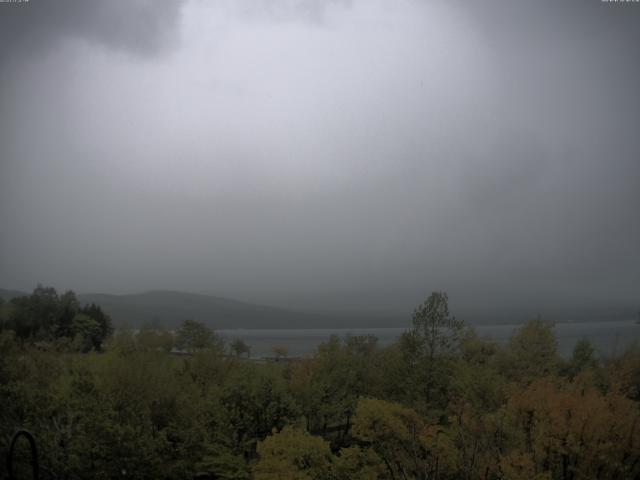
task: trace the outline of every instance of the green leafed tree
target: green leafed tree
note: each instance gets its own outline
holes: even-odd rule
[[[173,347],[174,341],[173,334],[162,327],[155,327],[148,323],[144,323],[135,336],[135,343],[138,350],[153,352],[170,352]]]
[[[523,326],[518,331],[510,340],[505,359],[504,370],[508,377],[518,381],[528,382],[534,379],[557,373],[560,361],[557,350],[557,342],[554,332],[554,323],[538,318],[529,321]]]
[[[101,345],[102,337],[101,329],[99,323],[94,319],[86,314],[78,313],[74,317],[71,323],[71,334],[73,335],[74,345],[78,351],[87,352]]]
[[[427,357],[432,360],[438,355],[448,355],[456,352],[459,345],[461,333],[464,325],[462,321],[458,320],[449,313],[448,296],[445,292],[439,292],[435,291],[429,296],[426,301],[415,309],[412,316],[413,324],[413,333],[418,337]]]
[[[80,308],[79,312],[93,318],[98,323],[100,331],[100,344],[95,344],[94,347],[99,350],[103,341],[112,335],[114,330],[112,324],[112,320],[97,304],[92,303],[81,308]]]
[[[446,431],[439,425],[430,423],[412,409],[393,403],[375,399],[361,399],[358,404],[354,421],[353,433],[362,445],[370,447],[382,461],[387,474],[381,478],[402,479],[411,479],[452,478],[445,474],[452,472],[455,458],[455,449]]]
[[[596,368],[599,366],[599,362],[596,351],[590,341],[586,339],[582,339],[575,344],[571,358],[564,366],[563,373],[572,379],[584,371]]]
[[[460,354],[460,342],[464,327],[464,323],[452,316],[449,311],[447,294],[443,292],[434,292],[412,313],[413,328],[402,335],[398,342],[399,361],[394,363],[390,374],[390,381],[396,384],[396,390],[403,393],[398,399],[411,405],[421,411],[435,417],[443,415],[450,398],[449,390],[454,371],[454,361]]]
[[[201,322],[191,319],[183,321],[176,333],[176,337],[175,344],[178,349],[191,353],[208,350],[221,350],[223,345],[222,340],[214,331]]]
[[[81,350],[101,350],[103,342],[112,334],[113,330],[110,317],[98,306],[94,304],[81,307],[74,292],[70,290],[60,295],[51,287],[45,287],[38,285],[31,295],[13,298],[4,310],[4,317],[3,328],[14,330],[17,337],[28,342],[45,342],[54,343],[59,346],[69,344],[79,333],[81,338],[80,343],[89,342],[86,348],[82,345]],[[83,316],[76,321],[78,314]]]
[[[231,342],[230,347],[231,352],[236,356],[239,357],[246,354],[249,358],[251,350],[251,347],[244,342],[244,340],[238,338]]]
[[[332,471],[334,466],[333,456],[328,442],[319,437],[312,436],[305,432],[290,426],[286,426],[280,432],[268,437],[258,444],[257,450],[260,458],[253,470],[255,480],[279,480],[284,478],[294,480],[330,480],[335,478]]]
[[[51,338],[57,326],[57,322],[59,313],[59,298],[57,293],[54,288],[38,285],[31,295],[13,298],[10,302],[12,307],[8,324],[8,328],[13,329],[16,333],[17,337],[24,339],[39,340],[46,340]]]

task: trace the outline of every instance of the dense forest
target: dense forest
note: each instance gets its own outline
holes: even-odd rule
[[[570,359],[559,357],[552,323],[541,319],[529,320],[504,346],[482,339],[450,314],[446,293],[435,292],[413,312],[413,326],[393,345],[382,348],[373,336],[330,337],[310,358],[287,358],[283,349],[275,359],[258,361],[248,357],[249,347],[239,340],[227,346],[215,332],[196,320],[186,320],[175,332],[154,325],[113,330],[110,318],[96,305],[80,305],[73,292],[58,294],[54,289],[39,287],[31,295],[0,304],[0,450],[6,453],[13,432],[26,427],[37,440],[41,477],[54,479],[117,478],[324,479],[640,479],[640,347],[633,347],[615,358],[602,358],[586,340],[578,342]],[[17,469],[29,479],[27,445],[19,444]],[[3,464],[0,477],[8,474]]]

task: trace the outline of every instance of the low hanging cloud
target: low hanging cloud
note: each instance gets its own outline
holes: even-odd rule
[[[0,61],[19,61],[25,57],[47,53],[60,47],[60,43],[68,39],[81,39],[111,48],[128,51],[140,56],[154,55],[176,44],[180,10],[183,3],[181,0],[170,0],[159,2],[148,0],[138,0],[107,2],[96,0],[61,0],[55,1],[31,0],[24,3],[6,3],[0,6]]]
[[[161,288],[201,291],[298,308],[406,312],[434,288],[448,290],[455,305],[482,308],[498,305],[516,308],[638,301],[640,280],[640,141],[637,134],[640,100],[636,86],[640,65],[634,56],[640,8],[599,2],[510,2],[494,0],[475,4],[412,1],[266,1],[259,2],[109,3],[31,3],[12,28],[30,41],[14,51],[4,46],[1,55],[14,61],[0,88],[3,114],[0,138],[0,286],[28,289],[38,281],[81,291],[127,292]]]

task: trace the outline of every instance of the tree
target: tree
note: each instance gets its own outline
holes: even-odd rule
[[[344,345],[347,351],[353,354],[363,355],[366,356],[374,354],[378,347],[378,338],[374,335],[369,334],[367,335],[347,335],[344,340]]]
[[[382,460],[387,472],[386,478],[411,478],[424,480],[434,478],[440,474],[452,473],[456,452],[446,431],[438,425],[428,422],[413,410],[398,404],[375,399],[360,399],[354,419],[353,435],[361,444],[369,446]]]
[[[112,324],[111,318],[101,309],[101,307],[93,303],[80,308],[79,312],[93,318],[98,323],[100,331],[99,342],[93,345],[97,350],[101,349],[102,342],[112,335],[114,330]]]
[[[174,344],[174,339],[172,333],[161,327],[155,327],[148,323],[144,323],[135,336],[135,342],[137,349],[146,351],[165,352],[170,352]]]
[[[398,383],[403,386],[405,400],[422,412],[434,417],[442,416],[450,398],[449,387],[454,371],[454,360],[460,355],[460,341],[464,326],[463,322],[450,315],[447,294],[443,292],[433,292],[426,301],[416,308],[412,316],[413,328],[401,336],[398,342],[399,358],[395,374]]]
[[[108,347],[108,351],[113,351],[125,356],[135,352],[137,348],[135,334],[134,330],[128,322],[124,322],[118,326],[110,340]]]
[[[0,331],[4,330],[4,329],[8,328],[9,314],[9,305],[1,296],[0,298]]]
[[[244,342],[245,341],[237,337],[230,345],[231,352],[236,356],[239,357],[246,354],[248,358],[250,357],[251,347]]]
[[[622,392],[628,397],[640,402],[640,343],[634,342],[620,358],[615,359],[608,364],[609,375],[613,388]]]
[[[254,452],[256,443],[270,434],[274,429],[279,430],[293,421],[298,415],[296,405],[283,375],[284,370],[281,365],[274,364],[262,365],[258,368],[250,362],[236,362],[235,368],[227,370],[221,391],[220,403],[226,412],[226,418],[232,430],[231,440],[238,450],[249,455]]]
[[[599,364],[595,349],[591,343],[585,339],[576,342],[571,359],[565,368],[565,373],[572,379],[582,372],[586,370],[598,367]]]
[[[283,359],[287,357],[288,355],[288,347],[285,345],[275,345],[271,348],[276,357],[276,359]]]
[[[504,367],[507,376],[514,380],[524,382],[530,382],[531,380],[556,373],[559,365],[559,359],[557,351],[557,341],[553,330],[554,323],[538,318],[529,321],[523,326],[519,330],[510,340],[506,355]]]
[[[87,352],[95,348],[99,348],[102,341],[102,332],[100,326],[96,320],[85,314],[80,313],[75,315],[71,324],[71,331],[74,341],[80,351]]]
[[[474,409],[479,414],[494,412],[503,404],[505,393],[505,380],[498,368],[498,362],[501,352],[501,348],[496,342],[483,339],[478,336],[474,329],[468,328],[462,336],[460,347],[461,358],[455,362],[453,379],[449,393],[452,401],[459,403],[454,410],[459,411],[460,404]]]
[[[640,478],[640,409],[637,403],[615,392],[604,395],[596,389],[577,382],[558,386],[549,378],[536,380],[512,394],[506,406],[506,419],[514,433],[510,441],[513,450],[502,457],[501,464],[506,474],[515,469],[523,470],[523,475],[514,478],[551,478],[563,480],[601,478]]]
[[[313,359],[306,360],[293,366],[291,374],[290,388],[295,395],[306,421],[307,430],[312,433],[321,433],[326,436],[330,432],[336,434],[332,437],[333,445],[340,444],[348,437],[358,397],[371,395],[379,383],[377,376],[380,371],[376,367],[378,361],[376,341],[367,336],[358,337],[348,336],[343,341],[333,334],[328,340],[319,345]]]
[[[73,318],[77,315],[80,309],[78,300],[74,292],[70,290],[59,296],[58,311],[55,328],[55,335],[58,337],[73,337],[74,333],[72,329]]]
[[[329,443],[318,437],[312,436],[305,432],[290,426],[286,426],[279,433],[275,433],[258,444],[257,451],[260,458],[253,470],[255,480],[279,480],[284,478],[294,480],[330,480],[335,478],[332,474],[334,460]]]
[[[31,295],[13,298],[10,303],[8,317],[4,327],[13,329],[18,337],[24,340],[49,342],[58,339],[55,343],[59,345],[69,344],[78,333],[78,328],[82,329],[82,339],[89,339],[91,345],[89,349],[101,350],[102,344],[112,333],[111,319],[95,303],[81,308],[74,292],[70,290],[59,296],[54,288],[38,285]],[[92,327],[91,334],[87,337],[87,318],[93,319],[98,326],[97,330]],[[74,320],[78,314],[82,314],[85,318],[79,320],[82,325],[78,324],[74,326]]]
[[[222,341],[214,331],[209,328],[203,323],[192,319],[184,320],[176,333],[176,339],[175,344],[178,349],[191,353],[206,350],[218,350],[222,348]]]
[[[461,334],[464,325],[463,322],[450,315],[448,304],[448,295],[444,292],[436,292],[431,293],[428,299],[415,309],[412,316],[413,324],[413,333],[417,336],[426,352],[427,357],[432,360],[438,355],[450,355],[456,352],[458,348]]]
[[[59,310],[59,298],[54,288],[38,285],[30,296],[14,297],[10,302],[12,307],[9,322],[9,328],[13,329],[16,333],[17,337],[24,339],[37,339],[42,340],[51,338],[57,325]]]

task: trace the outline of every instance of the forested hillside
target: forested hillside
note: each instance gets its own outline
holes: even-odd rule
[[[392,347],[380,348],[374,336],[330,338],[309,358],[288,360],[284,351],[278,361],[258,362],[248,360],[241,341],[227,347],[211,329],[196,321],[186,321],[174,334],[148,325],[137,332],[123,328],[97,345],[86,341],[94,330],[81,328],[92,323],[88,314],[76,311],[70,324],[71,338],[60,334],[60,313],[71,298],[47,291],[1,308],[4,320],[0,337],[0,447],[5,452],[12,432],[27,427],[37,439],[42,478],[123,478],[318,479],[329,480],[372,479],[631,479],[640,477],[640,347],[636,346],[616,358],[600,358],[588,342],[579,342],[571,358],[563,361],[558,354],[552,324],[540,319],[527,322],[504,347],[483,340],[449,313],[447,295],[436,292],[414,311],[411,328]],[[28,331],[5,321],[8,310],[36,306],[51,323]],[[25,450],[18,449],[18,468],[25,472],[29,464]],[[170,354],[175,345],[183,355]]]
[[[236,328],[316,328],[371,327],[391,326],[399,318],[389,315],[318,313],[291,310],[239,301],[215,296],[163,290],[145,292],[137,294],[116,295],[97,293],[79,294],[75,295],[80,305],[98,304],[112,319],[115,326],[124,325],[135,327],[148,323],[174,329],[183,319],[196,318],[215,329]],[[0,298],[7,302],[13,298],[30,295],[24,292],[0,289]]]
[[[83,303],[98,303],[108,312],[116,324],[127,323],[138,326],[148,322],[174,327],[187,318],[196,318],[213,328],[305,328],[340,325],[343,319],[336,316],[296,312],[284,309],[261,305],[257,305],[214,296],[171,291],[151,291],[146,293],[123,295],[89,294],[78,295]]]

